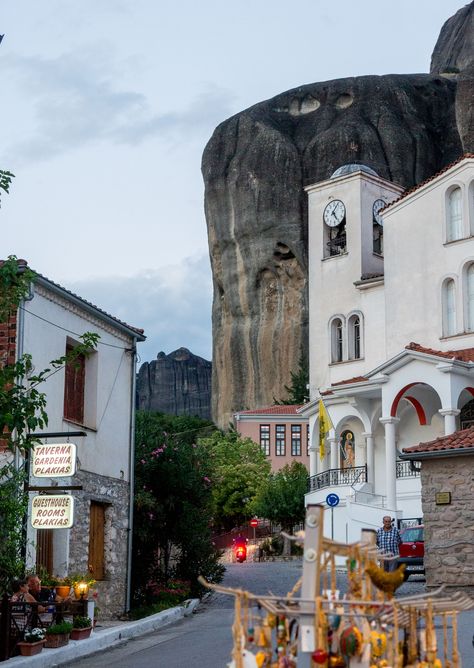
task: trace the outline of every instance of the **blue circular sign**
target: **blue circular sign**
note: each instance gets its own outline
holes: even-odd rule
[[[334,507],[338,505],[340,500],[338,495],[334,493],[329,493],[326,498],[326,502],[330,507]]]

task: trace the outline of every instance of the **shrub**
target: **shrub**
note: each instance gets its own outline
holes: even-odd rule
[[[73,627],[73,623],[62,621],[64,622],[57,623],[50,626],[46,629],[46,635],[54,635],[69,634]]]
[[[82,616],[75,616],[73,619],[73,628],[77,629],[88,628],[92,626],[92,622],[91,618]]]
[[[175,605],[189,597],[191,592],[190,582],[177,579],[173,579],[166,582],[158,582],[150,581],[147,585],[148,598],[155,602],[165,602],[171,605]]]

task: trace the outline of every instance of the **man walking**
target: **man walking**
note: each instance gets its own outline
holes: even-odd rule
[[[377,535],[376,544],[380,551],[390,557],[399,556],[399,546],[401,539],[399,531],[392,523],[392,519],[388,516],[383,516],[383,526],[377,530]],[[394,571],[397,567],[397,562],[396,558],[391,560],[383,560],[383,566],[385,571]]]

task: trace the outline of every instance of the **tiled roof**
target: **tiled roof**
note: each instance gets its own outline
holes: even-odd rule
[[[357,376],[355,377],[335,382],[331,384],[331,387],[337,386],[345,384],[350,384],[355,383],[364,382],[368,380],[366,377],[361,376]]]
[[[236,412],[236,414],[243,415],[260,415],[264,414],[271,415],[296,415],[298,410],[303,405],[299,404],[300,405],[278,405],[252,410],[245,410]]]
[[[428,453],[452,451],[474,448],[474,427],[469,427],[469,428],[455,432],[447,436],[439,437],[434,440],[406,448],[403,448],[403,452],[408,454],[419,453]]]
[[[404,192],[401,196],[387,204],[386,206],[382,208],[380,212],[383,212],[393,205],[404,199],[413,193],[449,170],[463,160],[469,158],[474,158],[474,153],[465,153],[460,156],[455,160],[447,165],[439,171],[434,174],[428,178],[409,189]]]
[[[459,350],[447,351],[441,351],[430,348],[424,347],[417,343],[412,342],[406,346],[406,350],[411,350],[440,357],[447,359],[465,362],[474,361],[474,348],[468,348]]]
[[[36,271],[30,268],[34,274],[44,281],[59,289],[65,293],[82,302],[104,316],[114,321],[120,325],[136,333],[145,339],[144,330],[130,325],[101,309],[92,303],[84,299],[78,295],[67,289]],[[29,266],[26,260],[18,258],[17,261],[17,265],[20,271],[20,272]],[[0,267],[4,265],[5,260],[0,260]]]

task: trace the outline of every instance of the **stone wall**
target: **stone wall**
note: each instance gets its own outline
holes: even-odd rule
[[[98,593],[97,604],[100,608],[100,618],[107,619],[119,617],[124,613],[126,605],[127,557],[128,538],[129,482],[80,470],[75,477],[75,484],[83,485],[83,490],[75,493],[75,522],[70,533],[68,572],[88,572],[90,502],[95,501],[105,505],[105,580],[96,583],[94,588]]]
[[[422,491],[422,503],[425,528],[425,565],[427,586],[432,587],[442,584],[466,588],[474,588],[474,483],[473,468],[474,458],[467,456],[456,456],[451,458],[428,459],[423,461],[421,473]],[[440,492],[451,492],[451,505],[436,505],[436,494]],[[455,542],[464,543],[469,542],[473,543],[452,546]]]

